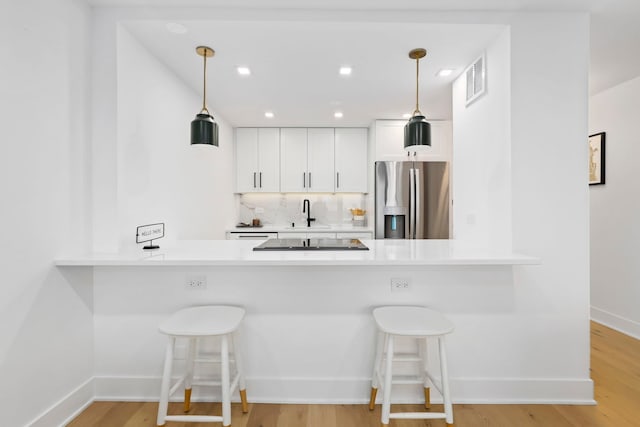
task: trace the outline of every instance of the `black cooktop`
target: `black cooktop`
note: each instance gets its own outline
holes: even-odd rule
[[[359,239],[341,239],[319,238],[302,239],[298,238],[289,238],[285,239],[269,239],[252,249],[255,251],[289,251],[312,250],[370,250]]]

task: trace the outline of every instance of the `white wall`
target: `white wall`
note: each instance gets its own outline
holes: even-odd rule
[[[196,94],[144,48],[126,29],[119,27],[117,49],[117,200],[119,249],[135,249],[135,230],[138,225],[160,222],[165,222],[166,238],[156,243],[169,246],[173,241],[183,239],[224,239],[224,230],[233,224],[236,209],[233,182],[234,171],[232,130],[216,112],[212,112],[219,126],[220,147],[190,145],[190,123],[202,106],[201,94]],[[202,65],[194,51],[194,66]]]
[[[637,160],[640,156],[636,124],[640,113],[640,76],[591,97],[590,103],[589,126],[590,134],[606,131],[606,184],[589,186],[591,209],[591,296],[592,318],[640,339],[640,266],[637,261],[638,247],[640,240],[640,228],[637,224],[640,213],[640,183],[635,177],[637,170]]]
[[[499,318],[510,324],[509,331],[501,333],[501,338],[519,350],[510,356],[524,364],[533,362],[528,355],[538,355],[536,374],[543,377],[589,378],[589,229],[586,151],[587,124],[588,16],[580,14],[521,14],[511,21],[509,35],[502,35],[487,51],[488,93],[465,109],[460,80],[454,85],[454,157],[453,182],[456,237],[478,243],[506,243],[516,251],[542,258],[541,266],[515,268],[514,313],[487,317],[478,327],[491,328]]]
[[[473,21],[509,25],[510,31],[489,47],[488,73],[498,73],[490,77],[487,96],[478,100],[469,110],[468,123],[475,123],[486,147],[485,160],[491,152],[499,156],[499,161],[485,165],[481,204],[484,210],[479,226],[485,227],[471,237],[492,240],[494,235],[517,251],[541,258],[542,265],[516,267],[513,271],[513,282],[500,291],[499,298],[506,303],[497,310],[488,309],[478,316],[476,312],[453,309],[447,313],[460,322],[460,333],[474,335],[467,327],[471,324],[476,331],[499,331],[489,337],[474,342],[481,353],[476,373],[466,373],[509,383],[511,396],[526,396],[530,388],[525,384],[535,384],[539,398],[558,399],[558,386],[565,400],[588,401],[592,395],[592,384],[589,378],[589,309],[588,190],[585,185],[587,153],[584,144],[587,134],[588,15],[574,13],[540,14],[440,16],[404,15],[397,20]],[[118,350],[118,338],[110,335],[123,324],[135,320],[140,327],[154,328],[158,318],[133,311],[111,316],[107,302],[123,299],[106,284],[100,296],[105,315],[100,317],[98,348]],[[110,368],[97,370],[103,384],[117,385],[116,372]],[[473,296],[475,303],[490,306],[492,295],[480,292]],[[133,283],[143,284],[134,277],[137,273],[124,269],[120,273]],[[503,280],[502,276],[491,270],[483,280]],[[504,124],[482,128],[479,124],[483,119]],[[100,396],[114,396],[118,389],[106,387]],[[145,356],[141,354],[130,359],[132,366],[141,363]],[[470,298],[470,294],[457,287],[459,299]],[[264,389],[263,396],[276,396],[277,389]],[[105,12],[99,18],[113,23],[116,19]],[[291,323],[292,333],[302,333],[295,324]],[[107,38],[111,29],[107,27],[100,37]],[[374,15],[359,15],[361,19],[376,19]],[[297,19],[293,13],[282,13],[289,19]],[[144,296],[144,288],[131,291]],[[495,359],[495,354],[503,354],[504,361]],[[464,317],[473,313],[473,323]],[[182,270],[177,277],[183,277],[187,272]]]
[[[44,413],[37,425],[57,425],[92,397],[94,391],[85,383],[93,376],[93,325],[91,276],[83,269],[65,272],[54,267],[51,260],[66,251],[90,245],[91,216],[89,212],[88,173],[88,63],[89,11],[84,2],[71,0],[36,0],[27,2],[1,2],[0,7],[0,118],[0,179],[2,239],[0,246],[0,405],[3,426],[22,426]],[[54,405],[55,411],[46,412]],[[65,397],[75,389],[73,396]]]
[[[0,375],[3,380],[0,390],[6,425],[23,425],[56,403],[60,403],[39,425],[58,425],[61,416],[81,407],[83,401],[68,402],[64,397],[96,372],[93,368],[92,275],[72,278],[77,287],[69,286],[67,278],[88,273],[81,269],[53,269],[50,262],[64,250],[84,244],[98,250],[116,250],[120,244],[120,196],[138,187],[135,175],[121,187],[119,172],[129,158],[118,150],[127,140],[118,140],[117,21],[123,12],[100,8],[89,21],[87,8],[69,0],[37,1],[23,4],[2,2],[2,57],[14,59],[3,63],[1,84],[2,150],[0,173],[3,202],[0,221],[6,225],[0,257],[2,263]],[[512,243],[515,250],[542,258],[542,265],[515,268],[507,309],[489,312],[473,325],[482,332],[500,326],[502,330],[489,347],[483,341],[484,362],[491,364],[498,344],[509,350],[508,364],[497,365],[493,374],[533,381],[548,378],[580,385],[566,390],[566,395],[584,397],[589,395],[589,268],[587,162],[587,110],[588,16],[580,14],[421,14],[412,11],[389,18],[385,12],[358,13],[358,19],[395,19],[399,21],[499,23],[510,25]],[[89,23],[92,29],[91,132],[84,127],[87,117],[86,58]],[[156,319],[128,312],[112,321],[147,326],[155,331]],[[265,12],[266,19],[297,19],[294,12]],[[215,9],[206,15],[242,19],[244,11],[227,11],[217,16]],[[92,397],[92,391],[82,388],[73,397],[84,396]],[[326,13],[321,19],[345,19]],[[184,137],[169,143],[187,145]],[[189,17],[187,12],[173,12],[173,16]],[[157,80],[171,81],[170,77],[158,75]],[[151,12],[137,10],[137,18]],[[155,16],[172,16],[169,10]],[[191,16],[206,16],[191,10]],[[202,186],[190,201],[196,201]],[[45,49],[34,51],[46,41]],[[261,18],[256,11],[250,18]]]
[[[156,331],[158,323],[173,312],[185,306],[224,303],[244,306],[247,312],[241,333],[249,400],[253,402],[322,403],[364,403],[368,401],[375,346],[375,328],[370,309],[385,304],[425,304],[446,314],[456,326],[454,333],[446,338],[453,400],[457,403],[590,403],[592,398],[588,371],[576,376],[565,367],[555,370],[555,364],[564,364],[566,356],[553,350],[553,341],[534,327],[520,329],[530,307],[518,299],[520,283],[515,282],[511,266],[299,266],[263,267],[254,265],[217,267],[95,267],[96,396],[106,400],[156,400],[159,388],[166,337]],[[419,403],[422,395],[417,385],[394,386],[394,401]],[[184,278],[194,274],[207,277],[207,289],[185,292]],[[411,284],[410,292],[390,292],[389,284],[392,277],[405,277]],[[193,399],[210,401],[219,390],[195,388]],[[402,352],[415,348],[415,343],[398,340]],[[516,334],[525,336],[520,341],[529,340],[533,350],[514,340]],[[180,342],[176,354],[184,356],[184,342]],[[407,373],[413,373],[414,366],[406,366]],[[431,362],[437,361],[437,355],[432,353]],[[153,292],[153,300],[145,297]]]
[[[452,178],[453,220],[453,237],[458,240],[484,245],[511,247],[511,196],[510,175],[511,171],[510,106],[511,87],[510,62],[510,32],[508,29],[484,51],[487,75],[485,94],[473,103],[466,107],[466,76],[464,72],[454,83],[452,89],[453,138],[455,142],[453,146]]]
[[[518,269],[515,273],[516,286],[515,303],[520,309],[521,317],[512,323],[513,333],[503,337],[524,354],[537,354],[546,375],[589,378],[589,198],[587,185],[587,153],[585,142],[587,137],[589,46],[589,23],[587,14],[534,14],[518,17],[511,28],[511,167],[513,247],[516,251],[541,257],[542,266]]]

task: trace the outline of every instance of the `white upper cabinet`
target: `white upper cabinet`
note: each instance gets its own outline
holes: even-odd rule
[[[323,193],[345,192],[368,193],[368,129],[364,128],[235,128],[236,170],[236,189],[237,193],[258,192],[314,192]]]
[[[236,128],[236,191],[240,193],[251,192],[280,192],[280,130],[276,128]]]
[[[283,128],[281,131],[281,148],[280,159],[281,163],[280,186],[282,192],[303,192],[307,191],[307,128]]]
[[[281,147],[280,160],[281,167],[280,182],[280,188],[282,192],[333,192],[334,150],[334,128],[282,128],[280,138]]]
[[[368,191],[367,178],[368,153],[367,146],[367,128],[335,128],[335,192],[356,192],[365,193]]]
[[[308,154],[307,160],[308,174],[308,191],[313,192],[334,192],[334,128],[308,128],[307,144]]]
[[[404,148],[404,127],[407,121],[401,120],[377,120],[375,123],[375,161],[383,161],[406,160],[408,156]],[[423,150],[416,153],[416,160],[450,161],[452,149],[452,121],[435,121],[429,120],[431,127],[431,139],[432,143],[431,147]],[[412,160],[414,152],[410,152]]]

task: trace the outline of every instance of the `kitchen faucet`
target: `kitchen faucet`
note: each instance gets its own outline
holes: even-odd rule
[[[307,223],[307,227],[310,227],[311,223],[311,222],[316,220],[315,218],[311,218],[310,203],[309,199],[304,199],[303,202],[303,213],[307,213],[307,217],[306,219]]]

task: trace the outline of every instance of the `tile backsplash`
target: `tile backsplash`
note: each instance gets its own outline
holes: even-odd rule
[[[316,223],[325,224],[343,224],[351,222],[352,216],[349,209],[353,208],[368,209],[369,197],[365,194],[311,194],[289,193],[285,194],[270,193],[266,194],[243,194],[237,196],[238,204],[238,222],[250,223],[253,218],[259,218],[263,224],[282,225],[301,224],[305,222],[306,216],[302,211],[303,199],[309,199],[311,204],[311,216],[316,218]],[[367,212],[366,219],[370,216],[371,212]]]

